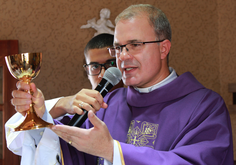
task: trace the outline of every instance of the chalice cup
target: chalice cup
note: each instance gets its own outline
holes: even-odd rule
[[[13,77],[19,80],[21,80],[29,84],[34,78],[36,78],[40,71],[42,59],[42,53],[23,53],[19,54],[16,54],[5,56],[5,59],[8,69]],[[34,107],[34,103],[32,102],[23,122],[21,124],[14,128],[14,131],[20,131],[36,129],[47,127],[54,125],[45,121],[40,118],[36,113]],[[28,91],[25,91],[33,95],[32,89]]]

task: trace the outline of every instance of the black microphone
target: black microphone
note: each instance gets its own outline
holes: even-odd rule
[[[101,81],[95,89],[95,90],[99,91],[99,92],[103,97],[111,90],[113,86],[117,85],[120,81],[122,77],[122,74],[118,68],[114,67],[109,67],[105,72],[103,77]],[[70,121],[68,125],[71,126],[75,126],[80,127],[85,121],[88,117],[88,111],[81,109],[85,112],[81,115],[75,114],[71,120]]]

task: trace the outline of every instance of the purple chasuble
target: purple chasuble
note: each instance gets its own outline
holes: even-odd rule
[[[228,165],[233,165],[233,148],[230,119],[227,109],[223,100],[218,94],[202,86],[194,77],[191,73],[188,72],[183,74],[168,84],[149,93],[140,93],[131,87],[118,89],[108,94],[104,99],[109,108],[100,110],[96,115],[106,123],[112,137],[120,142],[125,162],[126,165],[142,165],[146,164],[151,165],[191,164]],[[75,149],[62,140],[60,140],[64,156],[65,165],[96,165],[97,157],[80,152]],[[87,128],[93,127],[87,119],[82,127]],[[69,118],[63,118],[62,123],[67,124]]]

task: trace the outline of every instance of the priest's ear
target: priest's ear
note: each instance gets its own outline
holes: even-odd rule
[[[161,59],[165,59],[169,53],[170,51],[171,46],[171,42],[167,39],[162,42],[161,43]]]

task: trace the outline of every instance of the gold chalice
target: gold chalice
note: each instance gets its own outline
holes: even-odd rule
[[[6,56],[5,55],[5,59],[8,69],[14,78],[21,80],[29,84],[39,73],[40,71],[42,59],[42,53],[20,53],[22,54],[17,54]],[[50,123],[46,122],[39,117],[36,113],[34,109],[34,103],[30,104],[30,108],[27,112],[26,116],[24,120],[20,125],[13,129],[16,131],[19,131],[37,129],[47,127],[53,125]],[[26,92],[33,94],[31,90]]]

